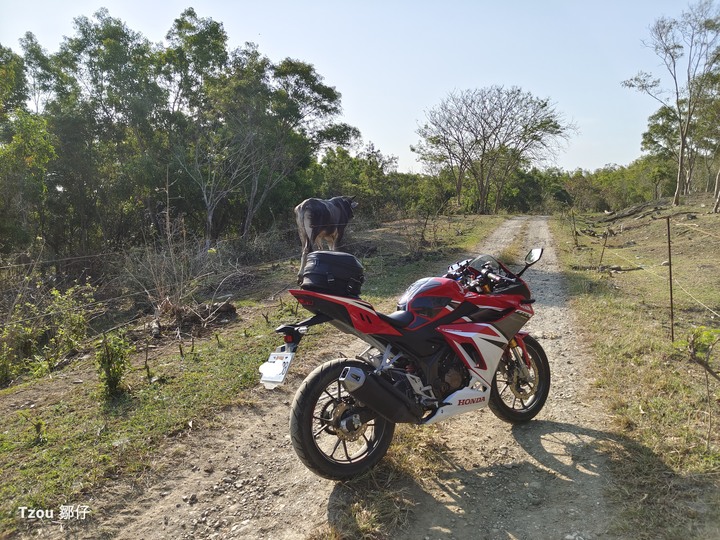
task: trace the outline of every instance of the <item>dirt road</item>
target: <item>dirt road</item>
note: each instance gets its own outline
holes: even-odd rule
[[[605,431],[606,418],[603,411],[590,397],[593,360],[577,332],[572,314],[567,307],[567,297],[556,256],[556,251],[545,218],[515,218],[499,229],[477,251],[497,253],[520,233],[524,235],[525,251],[537,246],[545,247],[542,260],[524,275],[537,300],[535,307],[536,315],[525,328],[540,341],[549,358],[552,375],[550,397],[541,414],[529,424],[514,426],[503,423],[487,411],[478,416],[466,415],[450,419],[443,428],[448,448],[448,467],[442,476],[428,480],[417,493],[420,503],[410,527],[400,538],[457,539],[530,539],[587,540],[611,537],[606,533],[613,511],[603,497],[603,487],[608,478],[604,457],[597,446],[610,438]]]
[[[527,329],[540,340],[549,358],[553,377],[549,401],[538,417],[527,425],[513,427],[498,420],[487,410],[451,419],[439,428],[447,447],[439,474],[417,479],[406,494],[415,503],[407,526],[394,537],[404,539],[582,539],[613,538],[606,531],[614,511],[603,497],[603,486],[609,479],[600,445],[607,437],[604,412],[590,397],[593,361],[576,332],[546,219],[539,217],[511,219],[476,250],[496,254],[519,234],[525,235],[525,248],[544,246],[544,258],[525,275],[537,299],[535,316]],[[257,407],[226,411],[220,421],[225,428],[179,439],[165,453],[166,477],[143,486],[117,487],[115,492],[102,494],[104,514],[90,530],[68,533],[67,537],[136,539],[304,539],[323,524],[334,521],[343,509],[343,486],[317,477],[303,467],[291,448],[288,433],[289,405],[300,378],[281,389],[256,389]],[[344,340],[328,347],[324,358],[314,358],[314,362],[337,357],[339,352],[352,356],[362,348],[339,350]],[[44,537],[57,537],[58,529],[47,528]]]

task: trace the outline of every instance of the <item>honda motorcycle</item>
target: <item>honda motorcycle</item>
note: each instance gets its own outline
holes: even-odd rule
[[[529,251],[523,268],[516,275],[492,256],[484,255],[453,264],[443,277],[425,277],[412,284],[399,299],[397,312],[381,314],[359,296],[364,278],[359,260],[347,253],[324,251],[313,252],[309,255],[300,289],[288,291],[314,316],[297,323],[283,325],[275,330],[284,336],[284,342],[260,368],[262,383],[269,389],[283,383],[301,341],[311,327],[326,322],[366,342],[369,347],[353,359],[341,358],[323,363],[308,375],[297,390],[291,408],[290,427],[292,444],[301,461],[313,472],[328,479],[345,480],[363,473],[377,464],[389,450],[396,423],[427,425],[486,407],[502,420],[513,423],[525,422],[535,417],[545,404],[550,388],[550,370],[547,356],[537,340],[521,330],[533,315],[533,297],[521,275],[541,258],[542,248]]]

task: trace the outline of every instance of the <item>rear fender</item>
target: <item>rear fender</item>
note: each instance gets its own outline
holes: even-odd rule
[[[331,320],[329,316],[322,314],[317,314],[312,317],[294,324],[284,324],[275,329],[276,332],[284,335],[284,339],[285,345],[282,352],[295,352],[299,344],[303,337],[308,331],[309,327],[327,322]]]

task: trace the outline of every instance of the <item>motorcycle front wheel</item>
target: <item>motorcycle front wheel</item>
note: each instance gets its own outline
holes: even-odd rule
[[[550,384],[550,368],[546,354],[538,342],[529,335],[525,335],[523,339],[528,359],[522,358],[522,351],[520,347],[510,348],[505,352],[492,381],[491,392],[488,406],[497,417],[507,422],[518,423],[529,421],[537,415],[544,405],[549,394]]]
[[[385,456],[393,438],[395,424],[381,417],[377,417],[364,423],[358,423],[356,414],[358,409],[356,401],[345,389],[338,379],[345,367],[358,367],[371,371],[370,367],[363,362],[343,358],[330,361],[318,366],[303,382],[297,391],[291,407],[290,425],[291,441],[296,453],[305,466],[319,476],[333,480],[346,480],[365,472],[375,465]]]

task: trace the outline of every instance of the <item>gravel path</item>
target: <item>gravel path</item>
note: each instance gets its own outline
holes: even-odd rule
[[[576,331],[577,326],[567,306],[567,296],[546,218],[524,217],[510,220],[478,247],[478,252],[498,253],[519,234],[525,234],[523,253],[534,247],[545,247],[543,258],[524,275],[537,301],[534,305],[536,314],[525,328],[538,339],[548,355],[552,376],[550,396],[539,416],[527,424],[515,426],[500,421],[489,411],[452,418],[443,426],[449,466],[442,476],[426,480],[419,491],[421,505],[402,539],[530,539],[587,540],[609,537],[606,532],[612,511],[603,497],[604,485],[608,478],[604,457],[597,445],[611,437],[605,431],[606,413],[590,399],[593,360]]]

